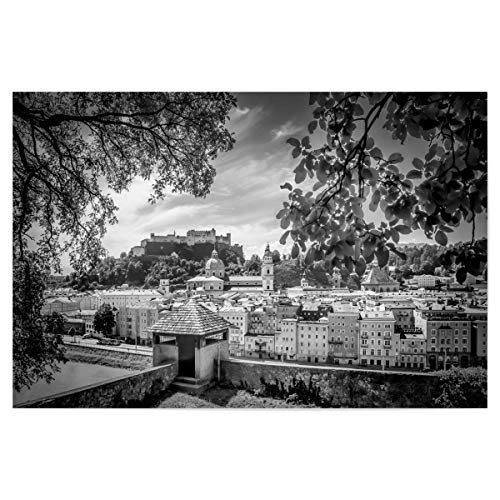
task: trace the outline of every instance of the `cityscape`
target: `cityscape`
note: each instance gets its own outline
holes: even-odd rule
[[[14,267],[14,405],[18,407],[240,407],[244,408],[435,407],[486,407],[488,285],[487,281],[485,93],[324,93],[302,94],[154,93],[137,94],[55,93],[14,93],[15,250]],[[235,181],[236,164],[246,162],[245,184]],[[116,200],[99,190],[104,182],[117,193]],[[148,185],[153,190],[148,205],[142,197]],[[251,209],[235,198],[260,202]],[[275,168],[268,158],[280,159],[285,167]],[[309,119],[300,127],[298,116]]]
[[[500,444],[496,351],[496,262],[490,253],[496,246],[496,134],[500,81],[495,57],[500,40],[495,2],[283,2],[33,2],[2,2],[4,157],[2,196],[8,288],[3,298],[10,340],[4,350],[4,409],[2,413],[2,489],[4,498],[135,500],[149,498],[314,500],[326,497],[368,500],[494,498],[498,489],[495,451]]]

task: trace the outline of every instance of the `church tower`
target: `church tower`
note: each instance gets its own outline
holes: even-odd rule
[[[272,293],[274,290],[274,267],[272,255],[268,244],[267,244],[264,255],[262,261],[261,271],[263,291],[266,293]]]
[[[301,281],[301,287],[304,288],[308,288],[309,286],[308,282],[307,282],[305,270],[304,272]]]

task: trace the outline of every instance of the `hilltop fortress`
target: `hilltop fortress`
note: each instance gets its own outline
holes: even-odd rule
[[[178,235],[175,233],[164,236],[151,233],[149,238],[143,239],[139,245],[131,248],[132,254],[136,256],[153,255],[162,255],[164,248],[162,244],[167,244],[166,246],[173,244],[178,244],[192,246],[201,244],[218,245],[231,247],[231,232],[225,235],[217,235],[216,230],[213,228],[209,230],[188,230],[185,236]]]

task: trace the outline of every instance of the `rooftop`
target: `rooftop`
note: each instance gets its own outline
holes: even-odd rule
[[[170,311],[165,312],[162,318],[147,330],[151,333],[166,336],[177,336],[181,335],[200,336],[207,336],[225,331],[233,325],[203,305],[191,300]]]
[[[362,284],[395,284],[396,281],[389,277],[387,273],[383,270],[379,268],[373,267],[369,272],[366,278],[363,280]]]
[[[228,276],[230,282],[233,281],[247,281],[258,282],[262,282],[262,277],[260,276],[248,276],[238,275]]]

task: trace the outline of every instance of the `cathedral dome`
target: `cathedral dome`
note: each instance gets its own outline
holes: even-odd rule
[[[206,262],[205,269],[208,270],[224,270],[225,268],[224,264],[221,259],[219,259],[217,251],[215,249],[212,253],[211,258]]]

